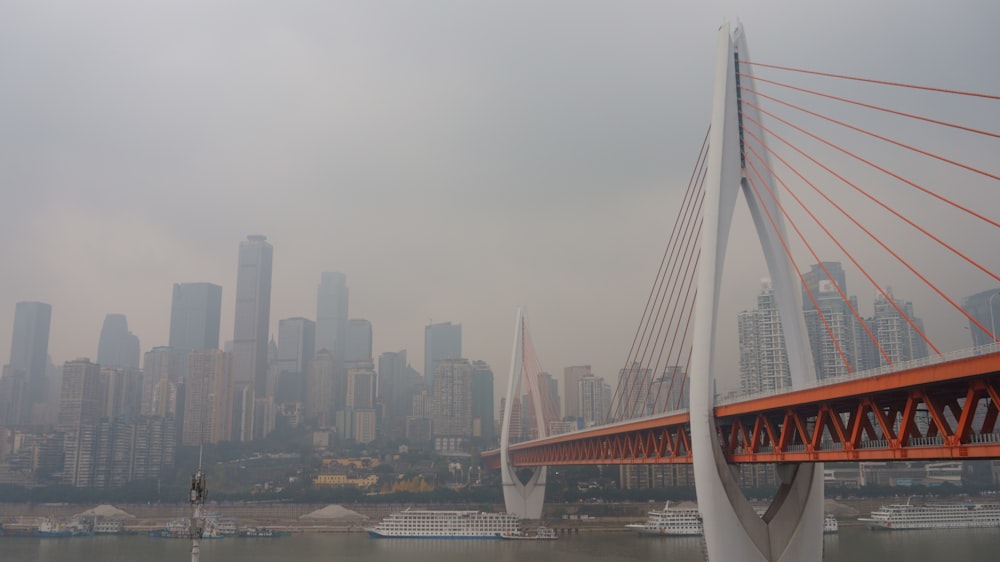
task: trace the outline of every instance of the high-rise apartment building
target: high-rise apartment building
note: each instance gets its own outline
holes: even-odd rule
[[[435,449],[439,451],[455,451],[462,450],[472,434],[472,367],[467,359],[443,359],[435,362],[436,368],[433,389],[434,402],[433,431],[435,442]]]
[[[861,355],[862,343],[867,338],[862,324],[857,317],[858,304],[856,296],[849,296],[847,302],[840,295],[848,295],[845,274],[839,262],[825,262],[811,266],[811,270],[803,275],[803,306],[805,323],[818,378],[824,378],[840,376],[863,368]]]
[[[126,317],[121,314],[107,314],[104,320],[98,346],[97,363],[106,367],[122,367],[134,369],[139,369],[140,349],[139,338],[129,331]]]
[[[233,427],[234,437],[241,442],[263,437],[267,427],[266,419],[269,412],[267,396],[268,346],[273,249],[264,236],[252,235],[239,246],[233,349],[233,364],[234,398]]]
[[[564,367],[563,379],[564,415],[567,417],[578,418],[582,417],[580,406],[579,381],[583,378],[592,374],[590,365]]]
[[[307,394],[304,413],[306,421],[320,428],[325,428],[333,426],[335,421],[334,394],[335,361],[332,352],[324,348],[318,351],[315,357],[309,364],[307,370]]]
[[[169,346],[186,354],[195,350],[219,348],[221,315],[222,287],[211,283],[197,282],[195,283],[177,283],[173,285],[169,339]]]
[[[429,388],[433,388],[433,381],[436,374],[435,369],[435,363],[442,360],[462,358],[461,331],[461,324],[444,323],[432,324],[425,327],[424,372],[425,383]]]
[[[59,415],[57,429],[64,434],[64,483],[79,487],[91,487],[95,460],[94,455],[97,435],[97,423],[101,415],[100,376],[100,366],[85,359],[65,362],[63,370]]]
[[[1000,289],[990,289],[967,297],[964,301],[964,308],[975,320],[969,322],[970,335],[974,346],[979,346],[994,343],[999,335],[997,330],[1000,325],[997,321],[1000,316]]]
[[[881,352],[876,348],[869,338],[865,340],[866,351],[862,354],[867,358],[865,369],[874,368],[888,364],[887,358],[894,364],[927,357],[928,353],[927,343],[920,334],[925,333],[923,321],[915,316],[912,302],[897,299],[890,289],[887,289],[888,298],[880,294],[876,296],[873,316],[867,320],[870,329],[877,339]]]
[[[471,436],[481,438],[484,445],[488,447],[496,445],[497,441],[495,430],[494,397],[494,375],[491,368],[486,362],[477,360],[472,363],[471,382],[472,417],[473,427]]]
[[[420,382],[420,375],[407,364],[407,354],[405,350],[397,352],[385,352],[380,355],[378,361],[378,383],[379,401],[383,404],[384,410],[383,424],[387,435],[401,435],[405,429],[405,419],[412,414],[412,398],[417,393]]]
[[[315,322],[304,318],[297,317],[279,320],[277,354],[270,367],[272,374],[272,392],[276,403],[304,402],[306,397],[306,373],[309,362],[315,357]]]
[[[365,319],[350,319],[348,325],[346,341],[345,360],[348,363],[373,360],[373,334],[371,322]]]
[[[346,284],[346,275],[339,272],[322,272],[317,292],[316,333],[315,350],[318,352],[323,349],[330,351],[336,359],[343,361],[346,347],[346,336],[348,321],[349,290]]]
[[[611,404],[611,387],[603,378],[589,374],[578,381],[579,407],[584,427],[604,424]]]
[[[189,446],[204,444],[213,444],[230,440],[231,434],[231,367],[232,359],[231,354],[215,349],[193,350],[188,357],[188,374],[184,387],[185,394],[183,420],[182,445]]]
[[[749,393],[768,392],[789,387],[791,383],[791,376],[781,324],[780,317],[773,289],[769,281],[765,281],[757,298],[757,306],[754,310],[741,312],[738,316],[738,330],[740,355],[739,360],[741,391],[745,394]]]
[[[23,379],[21,383],[23,395],[9,397],[17,402],[20,413],[15,423],[20,424],[28,424],[32,408],[46,400],[46,375],[48,346],[51,318],[51,305],[40,302],[18,302],[15,307],[15,312],[10,354],[9,369],[5,369],[4,379],[8,376],[17,376]]]

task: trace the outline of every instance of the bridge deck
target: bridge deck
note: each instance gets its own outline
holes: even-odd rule
[[[1000,458],[1000,434],[997,422],[1000,405],[1000,351],[985,353],[878,375],[831,382],[820,386],[715,406],[715,416],[720,442],[729,461],[736,463],[964,459]],[[656,464],[692,462],[689,434],[689,412],[681,411],[511,445],[511,459],[515,466],[590,464]],[[499,467],[499,451],[484,453],[484,465]]]

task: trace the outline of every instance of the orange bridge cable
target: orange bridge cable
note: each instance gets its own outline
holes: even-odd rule
[[[980,264],[952,246],[948,244],[890,206],[826,166],[813,159],[815,163],[888,212],[922,233],[926,236],[979,270],[1000,282],[1000,276]],[[790,127],[841,152],[861,161],[950,205],[999,228],[1000,224],[996,222],[915,184],[864,159],[845,149],[779,117],[748,102],[743,102],[748,105]],[[743,115],[748,119],[753,120],[751,116]]]
[[[834,279],[817,253],[801,231],[796,223],[757,168],[752,159],[748,159],[751,169],[763,185],[801,241],[832,283],[840,297],[848,306],[857,321],[863,325],[867,325],[838,284]],[[843,364],[850,374],[854,369],[843,351],[837,337],[808,285],[803,284],[830,339],[834,344]],[[787,184],[780,179],[751,145],[747,143],[752,155],[760,162],[783,187],[788,190]],[[874,336],[865,326],[869,336],[886,362],[891,365],[892,361]],[[795,200],[814,220],[818,220],[812,212],[793,194]],[[819,225],[825,232],[829,233],[824,224]],[[751,186],[757,191],[756,184],[751,180]]]
[[[699,185],[699,192],[696,205],[693,213],[688,213],[682,226],[683,232],[674,247],[669,260],[669,272],[661,280],[659,290],[653,302],[654,311],[646,320],[639,343],[641,350],[641,356],[633,356],[628,366],[630,382],[626,394],[621,397],[623,408],[621,415],[626,415],[628,411],[632,410],[633,398],[637,383],[641,392],[642,383],[638,382],[642,375],[649,347],[651,332],[654,323],[659,321],[660,311],[664,302],[664,294],[675,282],[675,274],[679,269],[679,262],[678,253],[687,254],[691,245],[693,227],[698,221],[691,221],[693,217],[700,217],[700,212],[704,197],[704,175]],[[639,371],[635,372],[638,365]]]
[[[671,313],[667,331],[662,340],[658,331],[656,338],[660,351],[656,356],[656,361],[653,365],[650,383],[650,388],[646,390],[646,395],[643,399],[644,402],[649,400],[649,394],[660,372],[660,363],[663,359],[663,353],[666,349],[667,338],[672,332],[673,336],[672,340],[675,344],[677,340],[677,334],[680,330],[680,318],[675,328],[673,319],[677,317],[677,310],[680,309],[682,319],[687,309],[698,266],[698,261],[689,259],[679,283],[686,287],[682,306],[679,297],[675,302]],[[662,382],[656,385],[656,393],[653,404],[659,404],[660,392],[663,388]],[[671,345],[668,360],[673,357],[673,345]],[[696,255],[701,256],[700,251]]]
[[[691,319],[694,311],[694,298],[690,293],[695,284],[694,279],[695,275],[692,275],[692,279],[688,286],[684,301],[682,317],[686,317],[685,324],[683,331],[680,328],[680,322],[674,331],[670,349],[664,369],[669,368],[672,364],[679,363],[679,356],[683,351],[687,336],[689,332]],[[673,387],[676,376],[676,369],[671,374],[669,385],[664,401],[669,400]],[[678,333],[682,333],[680,345],[678,348],[678,361],[672,363],[674,346],[675,346]],[[654,399],[654,414],[657,405],[660,403],[660,394],[664,385],[662,381],[657,388],[657,393]],[[654,369],[654,373],[658,373],[660,364],[663,354],[664,345],[658,358]],[[694,262],[694,270],[696,273],[700,256],[700,250]]]
[[[683,374],[680,388],[678,392],[678,401],[674,403],[673,409],[676,410],[681,408],[684,401],[684,393],[687,382],[690,376],[690,368],[691,358],[693,354],[693,346],[688,351],[688,356],[686,361],[685,361]],[[713,398],[713,405],[714,403],[714,396]]]
[[[687,287],[681,310],[681,315],[675,328],[671,320],[672,333],[671,344],[667,356],[667,360],[664,369],[675,363],[674,358],[674,348],[678,350],[678,355],[683,352],[690,325],[690,321],[694,311],[694,300],[691,289],[695,289],[697,270],[700,259],[700,248],[692,264],[691,275],[687,283]],[[659,373],[666,345],[665,339],[654,368],[654,373]],[[660,384],[657,390],[657,395],[654,403],[659,403],[659,394],[664,385]],[[677,347],[677,340],[678,334],[682,334],[679,347]],[[684,325],[683,331],[681,327],[682,318]]]
[[[740,76],[747,77],[756,82],[761,82],[828,99],[908,118],[942,126],[994,138],[1000,138],[1000,134],[940,120],[875,105],[800,87],[781,82],[766,79],[741,73]]]
[[[773,150],[765,144],[761,143],[770,154],[774,155],[814,189],[818,193],[854,224],[909,270],[923,282],[973,323],[988,333],[974,317],[957,304],[911,265],[860,223],[813,184],[807,180],[792,166]],[[747,115],[743,116],[752,121],[763,130],[807,159],[836,177],[845,183],[857,189],[853,184],[796,146]],[[908,318],[895,303],[894,299],[888,296],[882,293],[897,311],[905,318]],[[911,323],[911,327],[919,333],[925,342],[929,341],[923,333],[916,325]],[[931,345],[935,352],[940,355],[940,351]],[[996,277],[991,272],[991,276]],[[761,142],[758,137],[757,141]]]
[[[649,327],[653,329],[660,319],[664,306],[671,302],[676,291],[677,277],[684,262],[691,251],[693,237],[692,233],[698,228],[700,211],[704,196],[703,190],[699,196],[694,212],[688,218],[693,220],[684,225],[684,231],[680,239],[680,244],[675,247],[676,252],[671,255],[669,270],[668,274],[654,303],[655,311],[651,317],[652,322]],[[644,332],[642,340],[642,354],[639,360],[640,365],[645,364],[651,333]]]
[[[810,217],[813,221],[841,251],[883,295],[888,301],[888,297],[884,292],[853,255],[813,212],[798,196],[755,149],[747,142],[748,147],[752,154],[768,171],[783,188]],[[821,260],[817,259],[827,276],[833,283],[841,297],[850,308],[855,318],[863,328],[869,338],[877,347],[880,354],[891,364],[886,353],[868,325],[830,274]],[[814,185],[802,176],[783,159],[778,157],[781,161],[809,185]],[[749,136],[763,145],[762,141],[750,131]],[[933,344],[926,342],[933,348]]]
[[[843,253],[871,284],[894,308],[935,352],[941,354],[922,331],[897,304],[895,300],[881,287],[868,272],[840,242],[838,238],[828,231],[821,221],[814,217],[814,222],[822,228]],[[881,245],[881,241],[831,198],[814,183],[804,176],[799,170],[771,148],[752,132],[748,132],[750,136],[772,156],[778,160],[815,191],[819,195],[873,240]],[[807,158],[811,158],[802,151],[769,130],[768,132]],[[792,197],[797,199],[795,193],[782,182],[783,187]],[[862,323],[870,337],[875,337],[868,328],[867,323]],[[799,203],[808,213],[812,214],[805,205]]]
[[[647,319],[647,314],[655,292],[663,272],[663,268],[671,249],[671,245],[678,228],[693,197],[696,183],[695,176],[704,170],[704,164],[708,151],[708,140],[711,127],[709,127],[705,135],[694,167],[689,182],[681,207],[675,220],[674,227],[663,255],[657,275],[647,300],[646,307],[635,334],[626,361],[624,369],[630,369],[639,336]],[[608,417],[611,415],[611,410],[616,409],[618,400],[622,398],[624,380],[620,377],[609,407]]]
[[[673,319],[676,314],[679,297],[678,291],[687,277],[687,273],[690,269],[691,255],[694,248],[693,245],[687,245],[681,260],[684,265],[684,274],[679,274],[680,270],[671,273],[670,296],[660,301],[661,306],[657,312],[656,327],[656,334],[651,336],[646,342],[647,346],[643,351],[643,356],[639,362],[640,372],[644,372],[649,366],[646,354],[649,344],[652,344],[651,355],[656,356],[656,349],[660,344],[664,326],[671,327],[673,323]],[[643,396],[636,396],[636,401],[632,401],[631,392],[627,401],[631,404],[629,417],[635,417],[635,410],[637,405],[649,399],[649,393],[652,386],[652,379],[656,379],[654,371],[648,385],[644,384],[636,391]],[[665,317],[668,310],[672,310],[670,320],[666,321]]]
[[[639,335],[648,319],[647,315],[650,311],[651,303],[661,281],[661,277],[665,272],[664,267],[675,244],[679,229],[683,229],[682,225],[687,219],[687,214],[690,210],[690,204],[696,192],[694,178],[699,169],[697,166],[692,172],[692,176],[685,194],[666,247],[663,254],[656,277],[650,290],[642,317],[633,339],[626,363],[626,368],[632,358]],[[702,152],[699,156],[699,165],[705,152],[705,143],[703,143]]]
[[[833,78],[877,84],[934,92],[951,94],[989,99],[1000,100],[1000,95],[989,94],[945,88],[917,85],[899,82],[879,80],[875,79],[808,70],[791,67],[760,63],[741,60],[739,64],[744,64],[761,67]]]
[[[811,187],[829,203],[833,206],[881,247],[895,258],[928,286],[953,306],[957,306],[951,299],[880,239],[848,213],[821,190],[812,182],[805,178],[798,170],[754,135],[757,142],[784,164]],[[865,271],[861,268],[865,275],[879,292],[935,352],[940,356],[940,352],[919,326],[911,320],[907,314],[898,306],[894,298],[887,294]],[[809,160],[849,185],[854,186],[850,182],[796,146],[759,123],[755,122],[759,127]],[[844,252],[850,258],[855,265],[859,265],[848,252]],[[830,237],[837,243],[836,237]],[[963,315],[970,316],[962,310]]]
[[[1000,181],[1000,176],[985,171],[913,146],[847,123],[766,94],[761,93],[749,88],[741,87],[742,90],[753,93],[759,97],[768,99],[780,104],[797,110],[827,121],[911,151],[966,170]]]
[[[690,266],[691,257],[696,250],[703,220],[701,216],[701,210],[704,199],[704,191],[700,195],[694,216],[698,218],[688,225],[683,236],[682,245],[682,252],[672,262],[669,282],[664,287],[665,291],[669,286],[670,293],[667,298],[660,298],[654,322],[658,325],[656,337],[650,335],[650,339],[646,339],[644,334],[644,344],[642,355],[638,362],[640,366],[644,368],[648,366],[647,357],[650,342],[658,341],[660,332],[662,332],[662,317],[674,302],[678,294],[682,280],[685,276]],[[655,344],[651,353],[655,353]],[[684,275],[680,274],[683,267]]]
[[[762,194],[757,187],[751,176],[745,176],[749,184],[766,215],[771,227],[772,231],[780,243],[792,267],[795,271],[800,283],[805,289],[815,309],[819,311],[820,307],[812,291],[805,282],[803,275],[795,265],[795,261],[784,235],[781,232],[764,199]],[[820,312],[820,317],[825,329],[833,340],[836,348],[841,357],[842,361],[850,367],[849,363],[836,338],[832,336],[832,331],[824,315]]]

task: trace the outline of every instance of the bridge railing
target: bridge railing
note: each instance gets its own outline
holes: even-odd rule
[[[957,360],[992,353],[1000,352],[1000,343],[992,343],[981,346],[959,350],[879,367],[871,369],[838,376],[818,379],[808,384],[749,394],[723,395],[716,395],[715,405],[728,405],[756,399],[765,398],[800,390],[818,388],[843,382],[873,377]]]

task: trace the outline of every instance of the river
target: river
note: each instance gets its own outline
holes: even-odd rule
[[[231,538],[202,541],[201,562],[329,562],[343,560],[354,562],[529,562],[646,561],[694,562],[702,561],[700,538],[679,538],[641,537],[628,533],[592,533],[562,537],[556,541],[432,540],[391,539],[370,539],[366,534],[330,534],[309,533],[274,539],[243,539]],[[858,527],[842,527],[840,533],[824,537],[824,562],[882,562],[902,560],[909,562],[938,562],[995,561],[1000,559],[1000,529],[877,532]],[[53,539],[0,537],[0,561],[64,562],[69,561],[104,562],[185,562],[190,559],[190,541],[174,539],[154,539],[141,536],[106,536]]]

